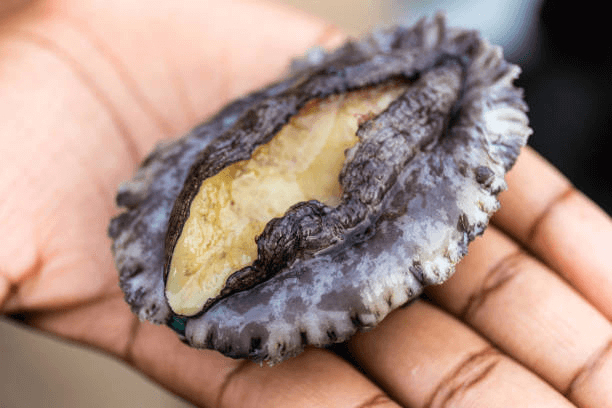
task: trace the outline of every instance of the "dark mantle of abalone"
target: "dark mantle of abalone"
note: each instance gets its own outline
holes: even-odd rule
[[[503,60],[500,48],[490,45],[475,32],[447,27],[440,14],[432,21],[423,20],[413,28],[399,28],[378,32],[358,42],[351,42],[328,55],[317,49],[296,63],[289,78],[237,101],[181,139],[158,146],[142,164],[135,177],[120,187],[116,202],[126,210],[112,221],[109,229],[121,287],[130,306],[140,319],[170,325],[191,346],[218,350],[228,356],[275,363],[301,352],[306,345],[322,346],[347,339],[358,330],[372,328],[391,311],[419,295],[424,286],[444,282],[467,251],[468,243],[484,230],[492,213],[498,208],[497,194],[505,188],[504,175],[511,167],[530,133],[521,91],[512,85],[520,70]],[[250,154],[252,147],[265,142],[299,107],[286,97],[297,89],[305,100],[401,78],[414,82],[449,62],[461,65],[461,92],[445,130],[434,141],[413,149],[410,159],[397,171],[374,212],[345,231],[346,241],[298,254],[259,284],[220,299],[198,316],[187,318],[173,315],[164,297],[164,250],[170,215],[194,163],[205,158],[211,160],[211,173]],[[275,108],[280,117],[244,133],[239,128],[248,116],[256,115],[262,122]],[[234,156],[228,146],[235,146],[241,141]]]

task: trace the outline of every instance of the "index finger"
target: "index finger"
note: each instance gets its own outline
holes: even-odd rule
[[[554,167],[530,148],[526,148],[514,167],[507,175],[508,190],[500,195],[501,208],[491,221],[518,241],[568,281],[608,318],[612,320],[612,268],[609,263],[609,252],[612,242],[612,222],[609,216],[595,204],[572,186],[570,182]]]

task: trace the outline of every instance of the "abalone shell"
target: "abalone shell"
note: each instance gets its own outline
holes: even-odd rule
[[[286,78],[234,102],[178,140],[161,144],[145,159],[133,179],[121,185],[116,203],[125,210],[110,223],[109,234],[113,240],[112,249],[126,300],[140,319],[171,326],[187,344],[199,348],[215,349],[228,356],[276,363],[301,352],[306,345],[324,346],[347,339],[357,331],[372,328],[391,311],[417,297],[425,286],[442,283],[451,276],[457,263],[467,252],[469,242],[483,232],[498,204],[497,196],[506,186],[504,179],[530,134],[522,92],[512,85],[521,70],[503,59],[502,50],[481,38],[477,32],[448,27],[441,13],[432,20],[422,20],[414,27],[383,30],[357,41],[350,41],[331,53],[315,50],[295,62]],[[347,152],[338,179],[341,190],[340,202],[330,205],[314,199],[294,203],[282,215],[272,218],[253,241],[257,248],[254,260],[228,275],[222,289],[188,314],[175,312],[168,303],[165,286],[172,257],[194,199],[203,183],[236,163],[249,160],[258,147],[266,145],[309,103],[395,81],[405,87],[382,112],[368,115],[358,122],[357,141]]]

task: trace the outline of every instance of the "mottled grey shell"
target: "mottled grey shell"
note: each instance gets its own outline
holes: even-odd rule
[[[181,139],[158,146],[142,164],[135,177],[120,187],[116,202],[126,210],[110,222],[109,234],[124,296],[140,319],[171,326],[191,346],[218,350],[228,356],[276,363],[301,352],[306,345],[322,346],[347,339],[358,330],[372,328],[391,311],[419,295],[425,285],[442,283],[453,273],[455,264],[466,254],[468,243],[484,231],[489,219],[498,206],[497,194],[505,188],[504,176],[513,164],[530,133],[521,92],[511,84],[521,70],[503,60],[501,49],[480,38],[477,32],[446,27],[443,16],[439,15],[432,21],[421,20],[414,28],[399,28],[378,32],[358,42],[350,42],[330,54],[317,50],[295,63],[288,78],[233,103]],[[206,161],[207,178],[231,163],[248,158],[255,147],[265,142],[309,99],[360,88],[400,77],[415,82],[437,68],[455,65],[461,69],[460,95],[441,135],[420,142],[404,131],[416,125],[408,123],[395,132],[390,119],[379,118],[387,136],[372,136],[378,147],[403,148],[402,158],[361,154],[359,149],[372,141],[362,140],[348,152],[342,176],[344,188],[365,173],[351,170],[359,162],[373,166],[375,172],[387,173],[387,185],[377,197],[364,205],[366,193],[356,201],[367,210],[348,233],[324,242],[314,251],[293,251],[287,261],[258,284],[220,299],[202,314],[189,318],[174,315],[164,297],[165,240],[176,225],[169,221],[173,207],[181,205],[194,163]],[[272,248],[270,230],[294,227],[304,220],[300,208],[309,208],[311,202],[292,208],[283,218],[272,220],[258,241],[260,258],[273,265],[275,257],[283,257],[283,245]],[[431,95],[443,94],[434,81]],[[287,251],[297,248],[292,243]]]

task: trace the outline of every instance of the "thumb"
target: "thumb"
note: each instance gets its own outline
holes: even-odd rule
[[[0,214],[5,215],[0,231],[6,242],[0,249],[0,311],[3,304],[5,311],[70,303],[116,288],[116,274],[112,265],[106,231],[108,220],[116,212],[113,203],[117,185],[131,175],[136,164],[158,140],[179,135],[215,111],[230,99],[262,85],[282,73],[290,58],[317,44],[329,44],[340,39],[341,35],[321,21],[284,7],[263,2],[230,0],[222,2],[194,0],[175,1],[75,0],[38,0],[3,16],[0,33],[0,128],[3,139],[0,160],[8,171],[0,173]]]

